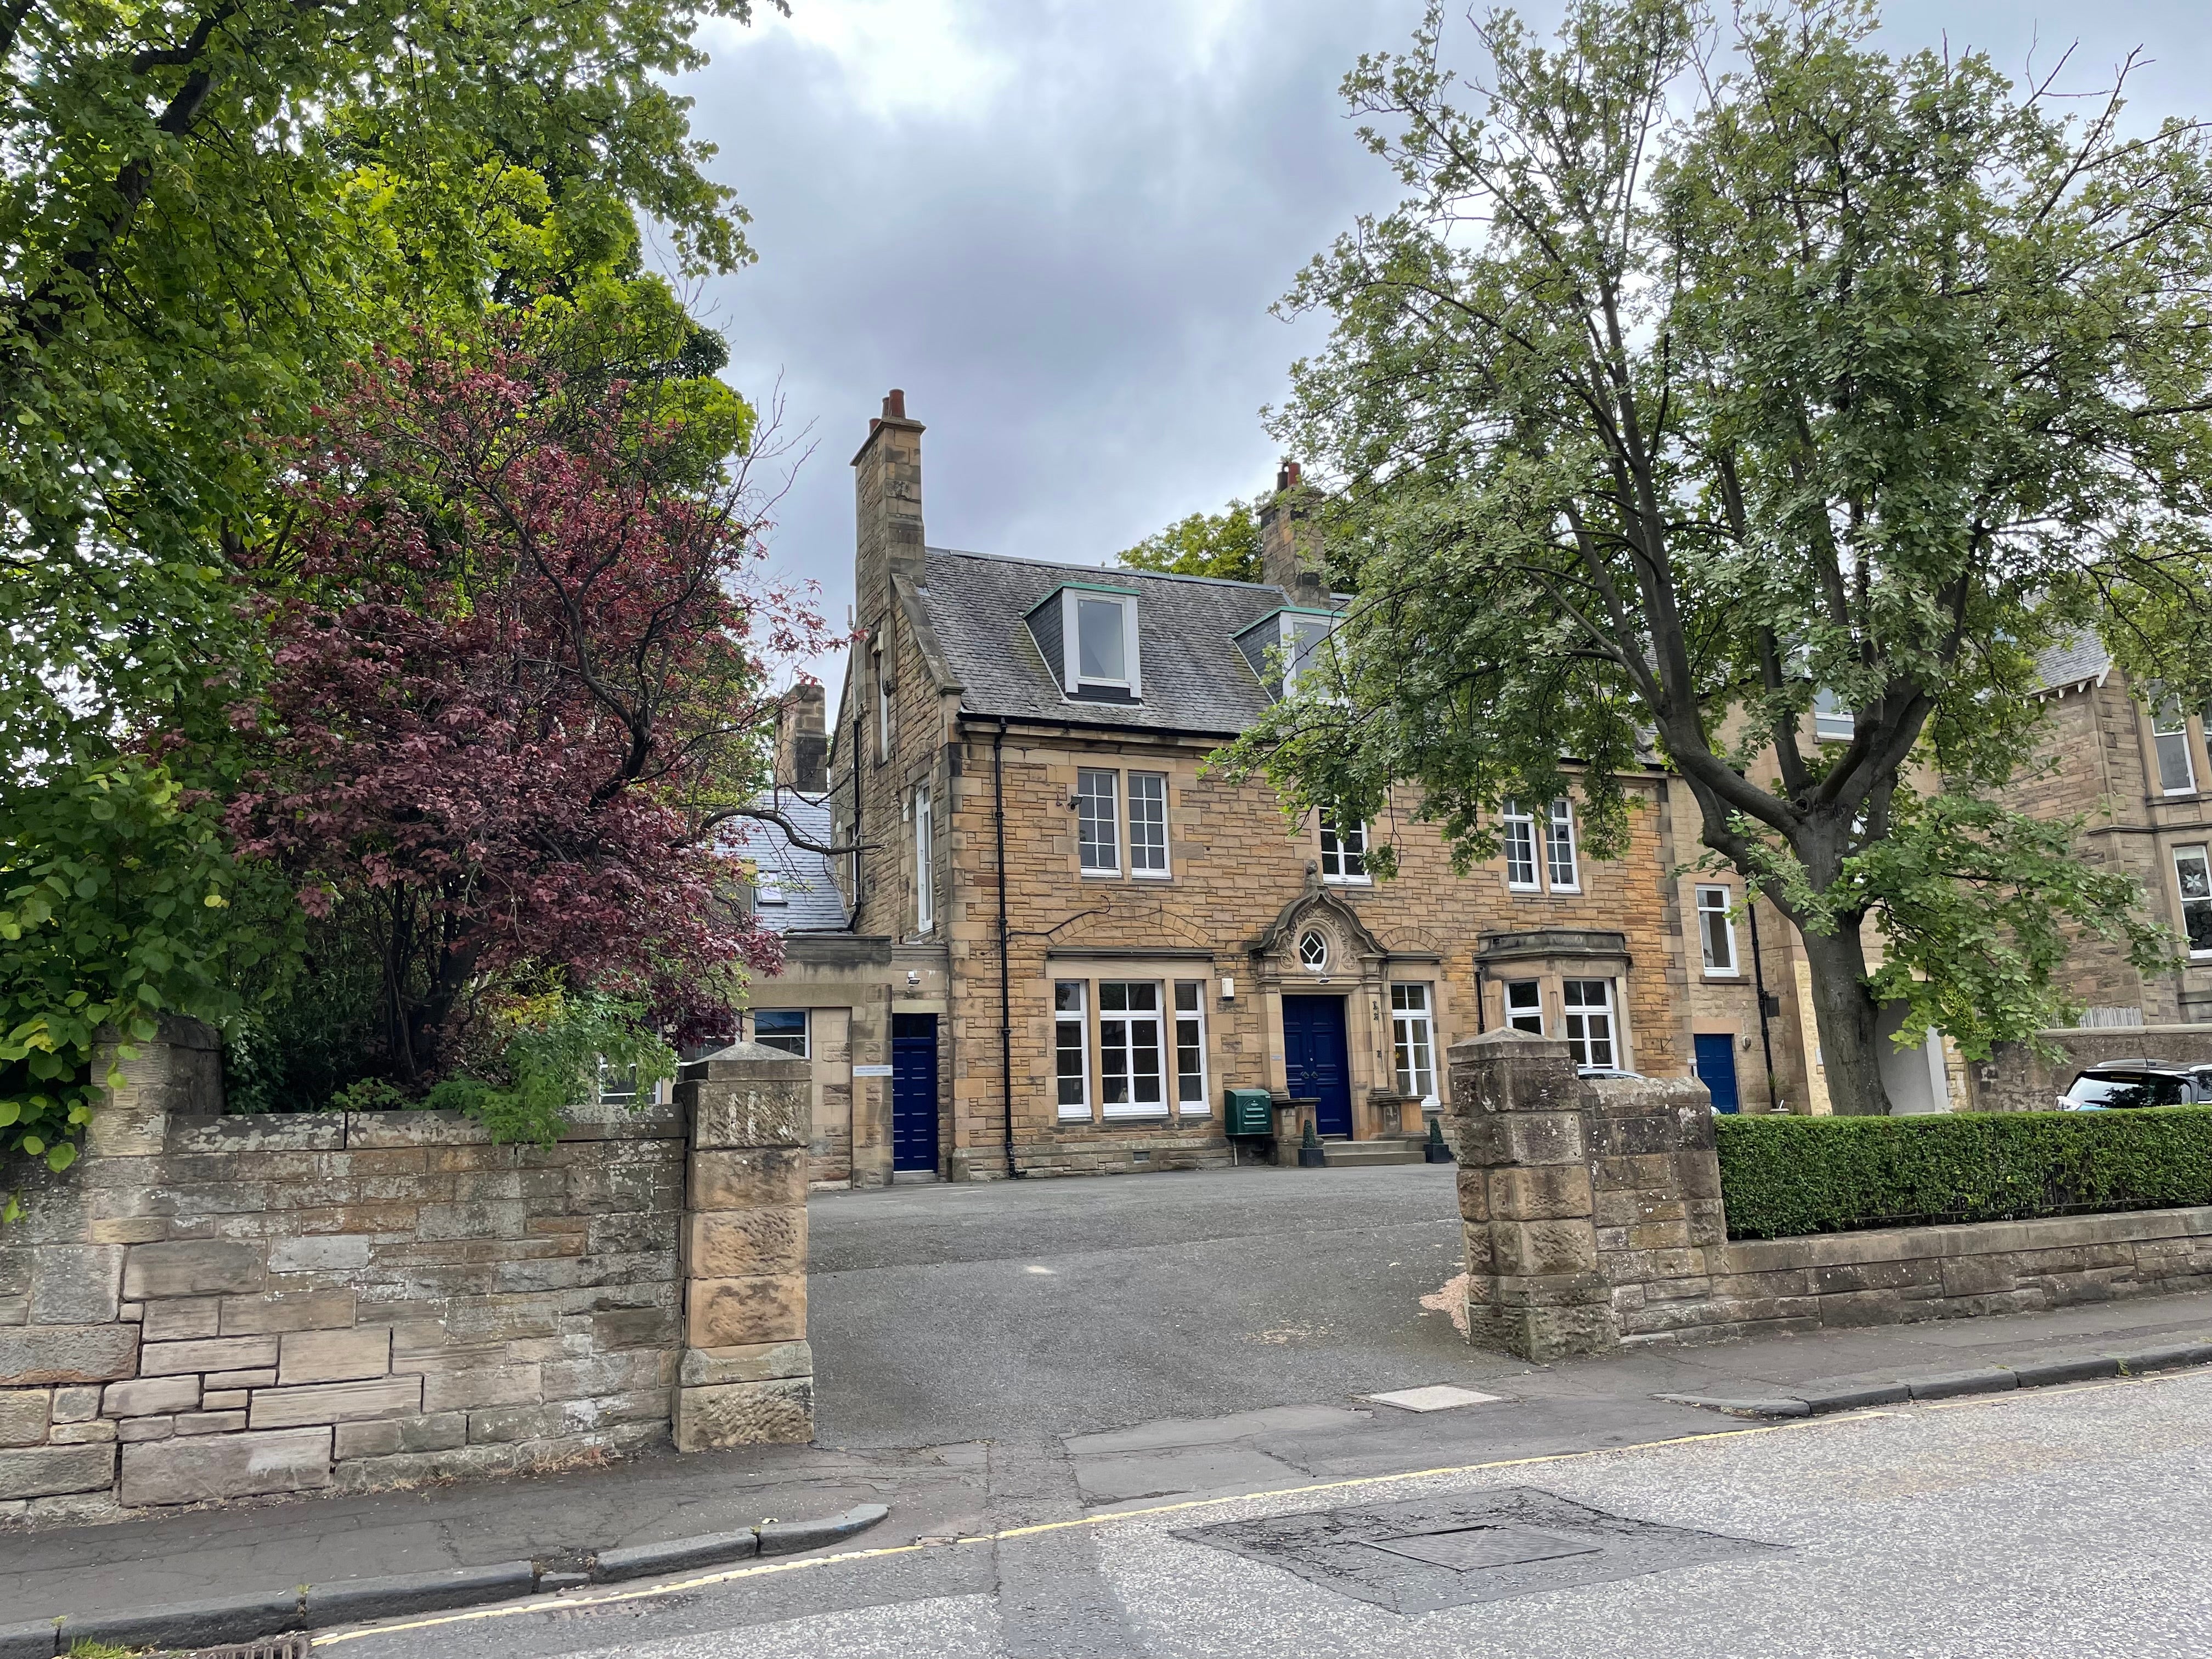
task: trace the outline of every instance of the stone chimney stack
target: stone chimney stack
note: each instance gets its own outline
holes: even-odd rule
[[[1286,459],[1279,472],[1275,493],[1260,508],[1262,580],[1284,590],[1293,605],[1325,609],[1328,600],[1328,583],[1318,515],[1319,493],[1302,482],[1299,463]]]
[[[892,605],[891,577],[902,573],[918,582],[922,576],[924,549],[920,440],[925,427],[907,416],[903,390],[893,389],[884,398],[881,416],[871,419],[868,436],[854,458],[856,495],[856,599],[859,625],[870,630],[882,630]]]
[[[793,688],[779,707],[773,781],[778,787],[792,788],[805,795],[821,795],[828,791],[828,739],[825,720],[825,691],[820,684],[803,684]]]

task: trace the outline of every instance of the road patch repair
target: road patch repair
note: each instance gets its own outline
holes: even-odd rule
[[[1407,1615],[1520,1595],[1575,1588],[1713,1562],[1785,1552],[1786,1547],[1663,1525],[1612,1514],[1529,1486],[1480,1493],[1231,1521],[1171,1534],[1275,1566],[1331,1590]]]
[[[798,1521],[768,1520],[750,1528],[579,1553],[573,1569],[564,1561],[520,1560],[488,1565],[295,1586],[291,1589],[153,1609],[77,1617],[66,1614],[0,1626],[0,1659],[56,1659],[82,1642],[131,1649],[196,1650],[280,1645],[267,1640],[295,1632],[489,1604],[558,1590],[817,1549],[865,1532],[890,1512],[883,1504],[861,1504],[831,1516]]]
[[[2126,1377],[2212,1364],[2212,1342],[2196,1342],[2115,1353],[2076,1355],[1885,1381],[1841,1378],[1765,1396],[1717,1396],[1677,1393],[1656,1394],[1653,1398],[1752,1419],[1799,1418],[1888,1405]]]
[[[1506,1396],[1480,1392],[1454,1384],[1437,1384],[1361,1395],[1361,1399],[1419,1414],[1483,1404],[1500,1403]]]

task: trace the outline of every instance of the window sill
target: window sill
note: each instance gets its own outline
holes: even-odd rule
[[[1082,868],[1079,872],[1081,877],[1085,879],[1120,879],[1122,872],[1118,869],[1103,869]]]
[[[1373,885],[1373,878],[1370,877],[1340,877],[1323,876],[1322,880],[1325,885],[1334,887],[1370,887]]]
[[[1744,976],[1740,969],[1706,969],[1703,970],[1703,978],[1710,981],[1741,982]]]
[[[1130,875],[1133,879],[1143,881],[1164,882],[1172,880],[1173,873],[1170,871],[1133,871]]]
[[[1164,1121],[1170,1115],[1165,1106],[1146,1106],[1133,1108],[1108,1107],[1103,1109],[1103,1121],[1120,1122],[1136,1121]]]
[[[1073,1109],[1063,1107],[1059,1109],[1056,1121],[1062,1124],[1077,1122],[1088,1123],[1093,1121],[1092,1115],[1089,1108]]]

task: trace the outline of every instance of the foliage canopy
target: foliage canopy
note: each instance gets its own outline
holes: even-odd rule
[[[1277,435],[1332,471],[1367,545],[1358,605],[1341,629],[1342,696],[1287,702],[1238,751],[1306,804],[1376,816],[1393,782],[1411,782],[1463,859],[1490,856],[1499,803],[1578,793],[1597,849],[1618,846],[1626,806],[1621,782],[1657,752],[1688,786],[1711,860],[1736,868],[1797,926],[1808,958],[1832,1097],[1844,1113],[1885,1110],[1875,1046],[1877,995],[1909,999],[1908,1028],[1942,1024],[1972,1054],[2049,1022],[2061,921],[2117,939],[2147,968],[2164,958],[2130,879],[2072,860],[2065,836],[1996,804],[2036,753],[2035,653],[2094,628],[2132,669],[2194,693],[2212,683],[2212,165],[2197,125],[2125,128],[2118,91],[2080,118],[2008,82],[1981,54],[1883,53],[1861,0],[1800,0],[1719,21],[1695,0],[1572,0],[1553,47],[1506,13],[1472,25],[1484,75],[1464,82],[1446,66],[1443,9],[1433,6],[1408,53],[1362,58],[1345,90],[1408,193],[1395,212],[1364,219],[1307,269],[1286,303],[1334,314],[1328,349],[1299,365]],[[1849,741],[1819,742],[1807,716],[1823,690],[1855,714]],[[1862,937],[1871,917],[1887,958],[1871,977]]]

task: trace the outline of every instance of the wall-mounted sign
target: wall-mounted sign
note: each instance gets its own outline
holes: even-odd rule
[[[852,1068],[852,1075],[856,1078],[886,1078],[893,1075],[893,1067],[887,1064],[854,1064]]]

